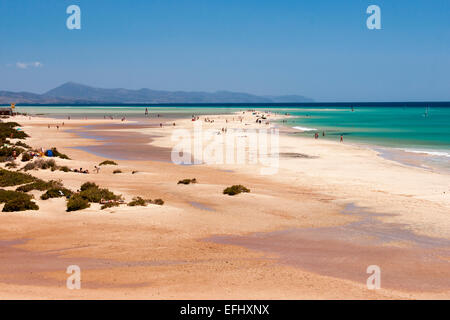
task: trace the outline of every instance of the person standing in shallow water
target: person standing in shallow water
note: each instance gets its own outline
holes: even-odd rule
[[[341,135],[340,138],[340,142],[343,142],[343,135]]]

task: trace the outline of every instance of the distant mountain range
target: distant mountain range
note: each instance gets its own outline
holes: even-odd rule
[[[225,91],[217,91],[212,93],[204,92],[165,91],[146,89],[133,90],[125,89],[109,89],[97,88],[72,82],[68,82],[43,94],[37,94],[26,92],[22,92],[0,91],[0,104],[20,103],[25,104],[122,104],[134,104],[183,103],[275,103],[298,102],[313,102],[313,99],[298,95],[272,96],[259,96],[245,93]]]

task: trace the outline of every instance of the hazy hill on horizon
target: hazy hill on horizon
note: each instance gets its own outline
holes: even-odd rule
[[[98,88],[72,82],[68,82],[43,94],[39,94],[24,92],[0,91],[0,104],[19,103],[34,103],[38,104],[55,103],[81,104],[86,103],[122,103],[126,104],[139,103],[236,103],[266,103],[299,102],[313,102],[312,99],[299,95],[269,96],[259,96],[246,93],[226,91],[206,92],[169,91],[155,90],[145,88],[136,90],[118,88],[112,89]]]

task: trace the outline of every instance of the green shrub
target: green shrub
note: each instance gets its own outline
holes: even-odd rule
[[[68,212],[80,210],[90,207],[90,205],[89,201],[85,199],[79,194],[75,194],[71,196],[67,202],[67,209],[66,211]]]
[[[36,178],[28,174],[23,173],[19,172],[11,171],[0,168],[0,187],[3,187],[19,185],[32,182],[36,180]]]
[[[69,198],[73,193],[72,191],[63,187],[55,187],[57,188],[52,188],[48,189],[45,193],[41,195],[41,199],[44,200],[46,200],[50,198],[55,198],[64,197]]]
[[[28,192],[34,190],[44,191],[47,190],[52,187],[56,186],[61,185],[60,182],[53,181],[47,182],[43,180],[35,178],[35,181],[31,183],[24,185],[21,186],[16,189],[16,191],[23,192]]]
[[[21,141],[18,141],[14,144],[17,146],[22,147],[26,149],[31,149],[31,147],[25,143]]]
[[[156,199],[151,202],[154,204],[159,205],[163,205],[164,203],[165,202],[161,199]]]
[[[31,201],[32,197],[30,195],[20,192],[0,189],[0,203],[6,203],[2,211],[5,212],[21,211],[28,210],[38,210],[39,208],[35,203]]]
[[[5,203],[9,201],[18,199],[21,200],[31,199],[32,198],[30,195],[15,191],[0,189],[0,203]]]
[[[28,163],[22,168],[26,171],[37,169],[49,169],[49,168],[53,171],[57,169],[58,168],[54,159],[38,159],[34,161]]]
[[[15,127],[19,127],[20,126],[18,123],[14,122],[0,122],[0,140],[4,140],[8,138],[21,139],[28,137],[28,136],[25,132],[16,130]]]
[[[25,211],[26,210],[38,210],[39,208],[37,204],[30,200],[11,200],[6,203],[2,211],[5,212]]]
[[[120,200],[121,196],[120,195],[116,195],[112,192],[109,190],[105,188],[101,188],[97,185],[95,183],[89,182],[85,182],[81,187],[80,196],[84,199],[88,200],[89,202],[100,203],[101,200]]]
[[[113,171],[113,175],[114,174],[122,173],[122,171],[118,169],[117,169]]]
[[[147,204],[152,203],[150,204],[163,205],[164,203],[165,202],[161,199],[156,199],[152,201],[151,199],[142,199],[144,198],[137,196],[139,197],[134,197],[132,201],[128,203],[128,206],[147,206]]]
[[[115,202],[109,202],[105,204],[104,203],[101,207],[101,210],[108,208],[115,207],[119,206],[119,203]]]
[[[30,161],[32,158],[29,153],[24,153],[23,152],[21,161],[24,162]]]
[[[119,165],[115,162],[110,160],[106,160],[102,162],[98,165],[100,166],[105,165]]]
[[[13,157],[14,152],[15,150],[16,157],[18,156],[26,150],[22,148],[15,146],[9,146],[7,147],[4,146],[0,147],[0,157],[6,158]]]
[[[91,188],[98,188],[100,187],[96,184],[92,182],[85,182],[85,183],[81,185],[80,190],[83,191],[84,191]]]
[[[185,179],[178,181],[178,184],[183,184],[187,185],[191,183],[197,183],[197,182],[196,178],[192,178],[194,179]]]
[[[59,171],[68,172],[72,171],[71,170],[68,166],[60,166],[59,169]]]
[[[53,154],[54,157],[58,157],[62,159],[69,159],[70,161],[70,158],[66,155],[62,153],[61,153],[54,147],[55,148],[51,148],[51,150]]]
[[[149,199],[142,199],[144,198],[137,196],[139,197],[134,197],[132,201],[128,203],[128,206],[147,206],[148,203],[151,203],[151,200]]]
[[[250,192],[250,190],[242,185],[234,185],[232,186],[227,188],[223,190],[223,194],[227,194],[231,196],[241,193],[246,193]]]

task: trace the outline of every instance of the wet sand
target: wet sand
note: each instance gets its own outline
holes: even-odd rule
[[[378,265],[381,270],[381,285],[385,288],[412,291],[433,291],[438,292],[450,289],[450,240],[417,235],[407,229],[405,225],[390,223],[383,223],[376,218],[382,215],[369,212],[350,203],[342,213],[358,216],[359,220],[342,226],[317,228],[289,229],[274,232],[258,233],[246,236],[216,236],[206,240],[217,243],[237,245],[276,256],[280,263],[290,265],[323,275],[348,279],[365,284],[368,276],[366,272],[368,265]]]
[[[91,145],[78,146],[74,148],[94,154],[101,157],[109,158],[115,160],[153,161],[158,161],[171,162],[170,149],[151,145],[154,137],[149,135],[142,134],[138,132],[140,129],[155,128],[159,126],[159,120],[154,120],[144,124],[140,122],[136,123],[119,123],[92,125],[82,127],[78,129],[67,130],[67,132],[74,133],[80,137],[100,142],[99,144]]]

